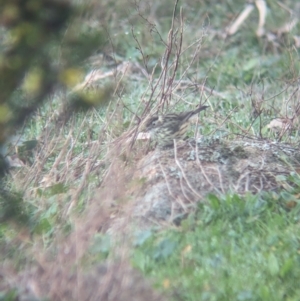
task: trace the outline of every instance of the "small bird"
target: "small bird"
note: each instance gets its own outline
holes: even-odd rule
[[[158,147],[162,148],[170,146],[173,146],[173,140],[175,139],[177,140],[184,139],[186,136],[191,118],[192,117],[199,113],[199,112],[208,108],[208,106],[200,106],[194,110],[177,113],[169,113],[165,115],[160,116],[156,115],[150,118],[146,124],[146,132],[150,132],[150,138],[155,141]]]

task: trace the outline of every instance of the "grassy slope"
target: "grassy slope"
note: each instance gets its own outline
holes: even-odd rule
[[[298,281],[300,275],[299,236],[299,206],[290,211],[285,210],[284,203],[291,199],[297,200],[299,189],[299,179],[296,175],[296,189],[289,194],[278,194],[258,196],[247,196],[242,199],[235,195],[227,195],[221,201],[211,197],[211,206],[200,206],[196,213],[187,220],[177,229],[139,233],[136,243],[138,247],[133,254],[133,263],[147,275],[153,278],[162,290],[170,292],[175,300],[298,300],[300,296]],[[261,127],[264,137],[272,137],[265,127],[274,117],[282,116],[286,98],[291,95],[289,91],[278,96],[288,82],[295,80],[299,72],[298,53],[288,45],[288,39],[278,48],[255,36],[257,12],[253,12],[237,34],[225,40],[212,36],[208,30],[198,59],[190,71],[190,76],[200,81],[207,77],[206,85],[224,93],[222,99],[212,96],[210,100],[219,115],[224,117],[230,109],[236,109],[226,127],[220,133],[240,132],[238,126],[247,130],[253,119],[251,112],[251,102],[258,102],[263,99],[261,119],[252,123],[251,134],[258,135]],[[185,39],[192,42],[198,32],[196,28],[204,28],[203,24],[209,22],[209,26],[218,30],[228,24],[230,18],[243,8],[243,1],[226,1],[220,5],[218,2],[209,4],[185,3],[185,14],[186,20]],[[281,21],[286,23],[287,16],[281,9],[281,15],[277,7],[271,6],[267,21],[268,30],[278,28]],[[297,136],[291,135],[283,139],[293,142],[297,140]]]
[[[260,196],[247,196],[242,199],[234,195],[227,195],[221,201],[211,196],[211,206],[200,206],[196,212],[175,229],[139,234],[132,256],[133,264],[155,280],[158,287],[169,292],[175,300],[300,300],[300,292],[298,282],[300,272],[298,204],[290,212],[283,204],[288,194],[266,195]],[[202,37],[201,48],[184,78],[202,84],[207,77],[206,86],[220,93],[222,97],[211,95],[209,100],[215,112],[213,118],[207,118],[208,123],[203,130],[206,135],[214,129],[219,136],[240,132],[241,128],[253,135],[258,135],[261,130],[264,136],[273,139],[274,135],[266,130],[266,126],[273,117],[285,116],[286,100],[292,110],[297,97],[293,84],[299,73],[299,59],[297,50],[289,44],[292,40],[289,36],[279,45],[273,45],[265,40],[255,38],[255,31],[258,19],[257,11],[253,11],[250,17],[235,35],[226,39],[221,36],[225,28],[244,7],[244,1],[190,1],[182,3],[185,21],[183,49]],[[137,62],[144,66],[141,50],[146,58],[149,70],[157,63],[165,48],[160,38],[166,39],[171,22],[173,1],[141,6],[139,14],[133,5],[120,1],[113,7],[108,0],[104,5],[107,13],[104,17],[109,29],[114,50],[122,59]],[[80,184],[80,178],[65,177],[65,182],[46,188],[32,181],[28,190],[35,190],[36,199],[26,199],[28,212],[31,220],[31,230],[46,248],[52,243],[57,231],[72,232],[72,221],[65,222],[61,212],[65,212],[70,200],[68,195],[61,201],[60,196]],[[18,269],[31,259],[31,244],[27,242],[28,234],[15,245],[20,230],[8,225],[1,225],[1,250],[6,259],[10,258]],[[99,131],[103,120],[103,110],[88,113],[73,120],[71,126],[76,142],[76,148],[72,149],[72,157],[84,161],[90,150],[85,144],[88,130]],[[143,77],[127,80],[122,100],[134,112],[141,97],[148,97],[144,94],[148,84]],[[268,31],[277,28],[289,19],[287,12],[269,1],[269,12],[266,25]],[[99,175],[91,174],[75,208],[79,213],[85,206],[99,180]],[[69,132],[66,128],[56,142],[55,149],[48,158],[43,173],[47,174],[56,160]],[[35,122],[28,121],[26,132],[28,139],[38,136],[46,122],[42,114]],[[183,54],[177,77],[181,76],[196,48],[191,47]],[[186,100],[197,103],[201,93],[187,88],[181,94]],[[260,103],[262,111],[259,119],[252,118],[253,103]],[[290,191],[289,198],[297,200],[299,182],[295,175],[296,188]],[[294,132],[284,136],[282,140],[295,143],[298,137]],[[126,111],[120,119],[121,124],[126,126],[132,115]],[[176,108],[180,110],[188,106],[180,101]],[[53,110],[53,105],[45,108],[45,116]],[[228,116],[228,112],[232,112],[225,125],[219,125]],[[72,168],[74,160],[66,173],[76,173]],[[132,30],[139,42],[139,47],[132,36]],[[159,77],[159,66],[153,76]],[[150,23],[155,24],[155,30],[151,30]],[[286,4],[293,8],[293,0]],[[140,16],[147,17],[147,21]]]

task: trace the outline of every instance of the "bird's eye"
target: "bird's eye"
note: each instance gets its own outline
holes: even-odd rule
[[[159,127],[162,123],[162,118],[160,116],[154,115],[156,116],[151,117],[149,121],[147,123],[146,128],[149,130]]]
[[[153,121],[152,121],[151,125],[154,126],[156,126],[158,123],[158,119],[157,119]]]
[[[147,126],[147,128],[151,128],[156,126],[158,122],[158,118],[157,117],[153,117],[148,121]]]
[[[163,117],[161,116],[157,116],[153,118],[152,122],[152,126],[155,127],[160,126],[163,122]]]

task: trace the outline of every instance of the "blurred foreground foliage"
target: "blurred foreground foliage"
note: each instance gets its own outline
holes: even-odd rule
[[[101,51],[105,40],[102,28],[92,30],[87,26],[82,26],[84,15],[87,8],[85,4],[64,0],[0,0],[0,31],[3,38],[0,42],[0,220],[16,219],[25,222],[28,217],[23,209],[23,194],[11,192],[5,186],[4,176],[8,168],[5,156],[5,143],[24,123],[29,117],[34,118],[33,114],[42,103],[51,100],[51,96],[59,91],[66,91],[68,96],[60,101],[67,101],[67,109],[70,115],[78,106],[86,108],[97,103],[82,93],[72,92],[73,87],[82,80],[84,72],[82,64],[95,50]]]
[[[102,29],[91,30],[86,26],[82,26],[82,21],[86,8],[84,4],[76,4],[70,1],[42,0],[0,0],[0,28],[3,38],[0,44],[0,151],[8,137],[13,134],[16,129],[21,126],[26,119],[55,91],[72,88],[82,80],[84,73],[80,64],[96,50],[101,51],[105,41]],[[80,93],[72,93],[73,104],[88,107],[87,105],[96,103]],[[0,175],[4,175],[5,163],[3,156],[0,160]]]

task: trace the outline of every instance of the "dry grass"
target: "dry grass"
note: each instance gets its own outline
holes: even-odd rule
[[[232,96],[231,85],[228,91],[217,90],[223,86],[214,87],[208,80],[213,71],[213,62],[204,72],[198,71],[204,66],[198,61],[205,60],[208,55],[205,43],[206,36],[213,35],[226,44],[226,35],[217,33],[207,26],[199,26],[195,35],[188,35],[183,10],[176,1],[170,15],[171,23],[167,34],[161,35],[158,26],[152,27],[160,18],[156,3],[150,9],[144,1],[139,5],[135,4],[136,13],[127,17],[131,22],[139,18],[148,29],[139,37],[133,24],[131,33],[140,58],[139,62],[119,61],[113,56],[118,68],[111,68],[105,60],[102,67],[89,73],[81,84],[72,93],[97,91],[99,81],[107,80],[112,97],[103,108],[71,114],[70,105],[63,105],[65,97],[61,98],[58,107],[55,99],[46,109],[46,119],[39,115],[34,116],[40,124],[38,139],[41,143],[36,151],[34,164],[13,172],[12,181],[17,188],[25,191],[24,202],[33,205],[36,221],[49,219],[51,234],[38,233],[19,235],[13,243],[26,251],[25,266],[17,267],[8,260],[2,267],[1,276],[4,281],[1,288],[5,290],[17,287],[20,291],[20,301],[27,297],[40,299],[46,296],[52,300],[162,300],[139,274],[130,267],[131,232],[134,225],[132,221],[136,193],[144,184],[143,179],[134,182],[133,177],[139,161],[146,154],[146,146],[136,139],[147,118],[152,114],[194,107],[206,103],[212,108],[204,118],[204,131],[207,136],[218,135],[224,139],[242,137],[257,139],[268,136],[266,127],[271,121],[270,115],[287,122],[289,126],[279,125],[279,130],[275,134],[277,141],[296,143],[294,132],[299,127],[299,93],[296,70],[292,70],[294,75],[290,81],[286,81],[274,90],[274,81],[260,86],[254,83],[241,90],[238,101],[229,101]],[[116,244],[110,259],[101,264],[88,252],[96,234],[112,233]],[[219,192],[225,192],[223,175],[215,168],[212,175],[197,161],[198,171],[202,172],[202,181]],[[99,4],[91,0],[95,18],[107,19],[110,14],[112,24],[119,24],[120,11],[114,12],[108,2]],[[159,47],[163,49],[161,61],[149,67],[148,50],[145,46],[150,37],[153,42],[153,30],[159,40]],[[182,181],[183,198],[204,199],[201,190],[197,190],[187,176]],[[132,105],[123,95],[136,88],[135,81],[143,87],[131,97],[139,97]],[[210,50],[216,61],[223,55],[221,47]],[[121,49],[120,42],[110,35],[110,46]],[[175,164],[182,171],[181,163],[177,156]],[[52,214],[49,210],[54,203],[56,207]],[[103,7],[107,8],[105,17],[103,13]],[[293,60],[289,66],[293,69]],[[185,206],[185,201],[179,204]]]

